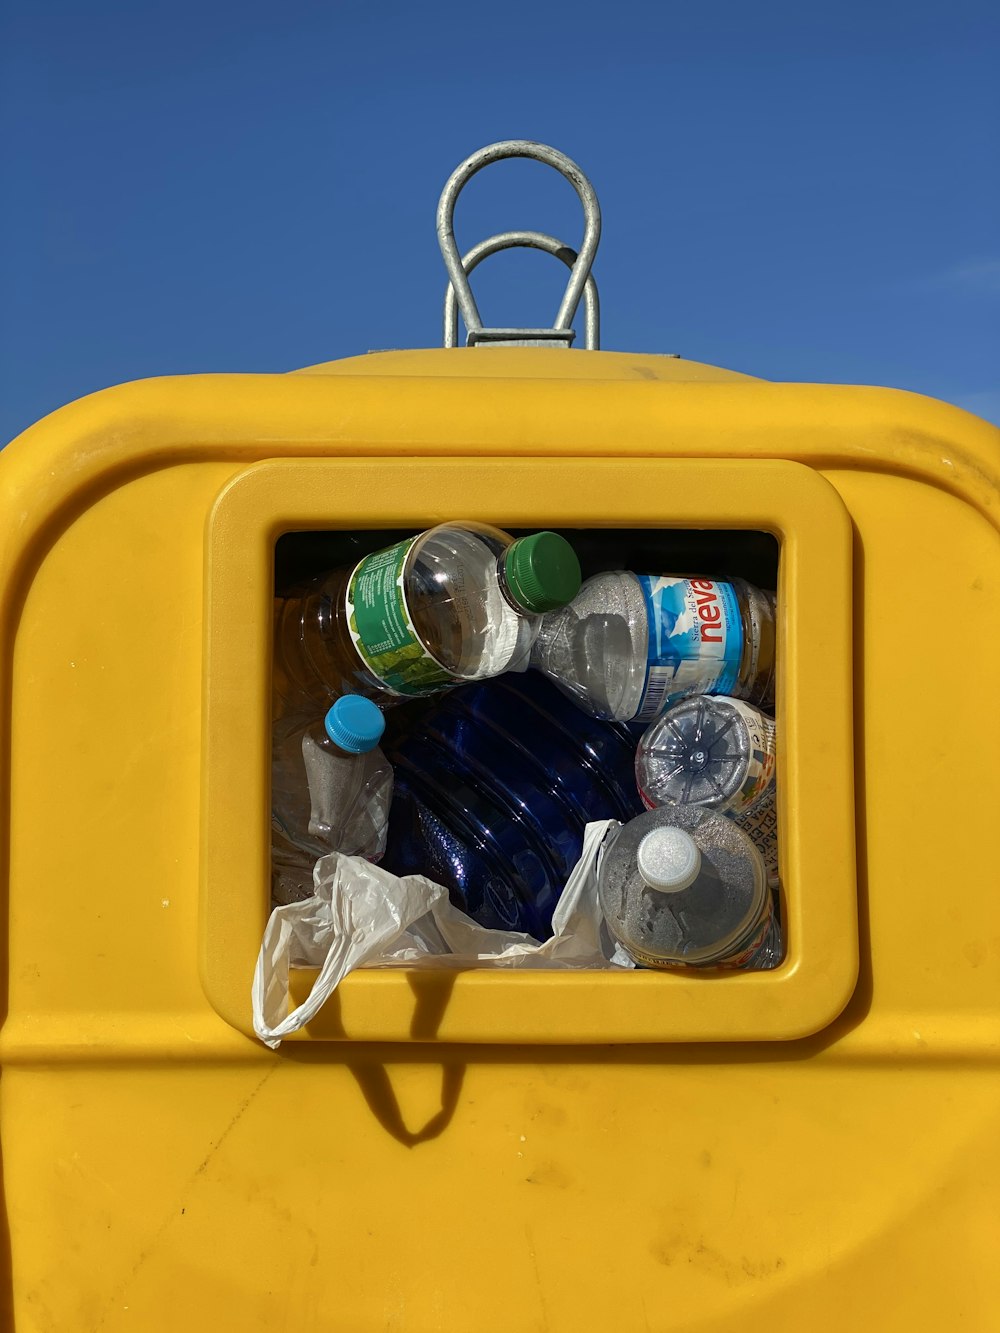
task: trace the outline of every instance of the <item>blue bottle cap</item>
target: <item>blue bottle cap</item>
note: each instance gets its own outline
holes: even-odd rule
[[[365,697],[357,695],[344,695],[334,703],[325,716],[325,729],[331,741],[344,751],[355,754],[366,753],[375,748],[382,736],[385,726],[383,714],[375,703]]]

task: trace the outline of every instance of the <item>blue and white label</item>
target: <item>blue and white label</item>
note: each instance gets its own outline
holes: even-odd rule
[[[683,697],[699,693],[732,694],[736,686],[743,649],[743,628],[737,596],[731,584],[704,579],[691,580],[667,576],[637,575],[647,610],[648,642],[645,685],[637,719],[650,720]]]

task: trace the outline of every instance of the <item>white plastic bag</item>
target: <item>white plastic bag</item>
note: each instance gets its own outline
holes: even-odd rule
[[[580,968],[631,967],[603,926],[597,891],[597,861],[600,847],[613,820],[587,824],[581,857],[569,878],[553,913],[553,936],[542,944],[523,933],[485,929],[451,904],[445,888],[422,876],[397,877],[363,859],[334,853],[316,862],[313,897],[274,910],[267,924],[254,975],[252,991],[254,1029],[262,1041],[272,1048],[312,1019],[346,974],[358,967],[379,965]],[[289,1013],[289,969],[301,967],[320,969],[307,1000]]]

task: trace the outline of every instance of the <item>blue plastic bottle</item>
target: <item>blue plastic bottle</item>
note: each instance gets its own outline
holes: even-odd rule
[[[395,771],[395,792],[383,865],[397,874],[422,873],[448,887],[453,902],[487,927],[522,930],[541,940],[551,935],[551,915],[564,883],[580,855],[586,822],[607,818],[626,820],[643,810],[634,782],[635,745],[641,729],[587,717],[546,680],[531,672],[459,689],[437,702],[392,717],[383,748]]]

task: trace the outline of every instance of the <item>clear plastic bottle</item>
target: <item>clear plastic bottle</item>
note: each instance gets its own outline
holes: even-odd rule
[[[728,814],[750,835],[764,859],[770,881],[777,880],[777,831],[775,797],[776,765],[776,730],[774,720],[747,702],[721,696],[695,696],[673,706],[647,727],[637,747],[635,767],[638,792],[646,807],[698,805]]]
[[[639,795],[648,809],[664,805],[699,805],[735,815],[746,813],[763,799],[774,784],[776,764],[775,722],[748,702],[723,696],[701,695],[686,699],[668,709],[649,726],[641,738],[636,753],[636,776]]]
[[[679,699],[698,693],[724,694],[767,704],[773,697],[775,642],[775,597],[737,578],[725,583],[704,578],[646,575],[622,571],[601,574],[587,580],[571,604],[544,617],[531,654],[531,665],[546,674],[585,711],[602,718],[650,720]]]
[[[360,693],[385,704],[438,691],[457,683],[488,678],[525,665],[543,613],[565,605],[580,589],[580,567],[571,545],[551,531],[517,539],[490,525],[465,521],[444,524],[361,559],[356,566],[328,573],[276,605],[273,688],[276,714],[291,712],[312,704],[322,706],[345,691]]]
[[[311,716],[295,715],[281,719],[273,727],[271,808],[272,848],[272,900],[277,906],[312,896],[313,870],[316,860],[334,850],[378,861],[385,849],[393,780],[393,770],[378,747],[385,725],[382,713],[372,701],[356,695],[346,695],[337,700],[320,721]]]
[[[663,807],[649,811],[612,831],[603,848],[599,868],[599,899],[610,931],[636,963],[653,968],[708,967],[767,969],[777,966],[783,957],[781,935],[763,860],[749,837],[730,818],[702,807]]]

